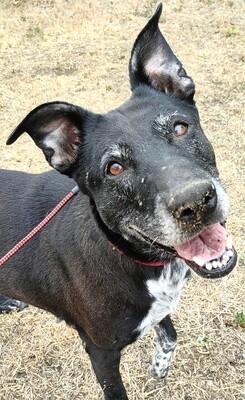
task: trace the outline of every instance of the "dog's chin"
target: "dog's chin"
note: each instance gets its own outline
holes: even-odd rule
[[[235,249],[232,245],[230,237],[227,237],[226,242],[223,247],[223,251],[216,256],[207,260],[200,258],[198,254],[190,259],[186,257],[184,252],[179,250],[182,247],[187,247],[192,241],[196,242],[195,241],[200,238],[198,234],[185,243],[182,243],[182,245],[171,246],[166,246],[162,243],[156,240],[152,239],[140,230],[134,227],[130,227],[131,234],[145,246],[145,245],[149,246],[150,244],[151,251],[155,248],[159,254],[159,249],[165,254],[169,257],[174,258],[180,258],[185,261],[188,266],[196,273],[202,277],[211,279],[223,277],[231,272],[235,266],[237,261],[237,253]],[[204,229],[200,234],[205,233]],[[222,223],[220,225],[224,226],[226,224]],[[212,226],[207,228],[209,229],[213,227]],[[179,255],[178,249],[181,253]]]

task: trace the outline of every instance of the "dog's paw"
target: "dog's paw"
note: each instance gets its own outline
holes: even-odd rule
[[[149,369],[149,373],[156,379],[163,379],[167,377],[170,365],[170,361],[172,353],[172,352],[165,353],[161,350],[157,350],[155,354],[153,355],[151,367],[150,365]]]
[[[148,370],[150,375],[155,379],[163,379],[167,377],[169,369],[169,367],[165,368],[162,368],[162,369],[157,366],[153,366],[151,365]]]
[[[0,296],[0,313],[8,313],[12,312],[21,311],[26,307],[28,306],[28,305],[18,300],[10,299],[4,296]]]

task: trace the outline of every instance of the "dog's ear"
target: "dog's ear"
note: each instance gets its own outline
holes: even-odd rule
[[[12,144],[22,133],[27,132],[31,137],[39,148],[41,148],[49,164],[63,174],[72,175],[76,165],[77,157],[80,147],[83,143],[83,136],[84,126],[91,113],[71,104],[63,102],[53,102],[41,105],[29,113],[13,132],[7,140],[7,144]]]
[[[157,8],[156,12],[138,36],[132,50],[129,66],[131,89],[133,90],[140,84],[146,84],[162,92],[174,94],[192,102],[195,91],[195,86],[193,81],[187,74],[181,63],[174,54],[166,41],[160,31],[158,25],[162,10],[162,3]]]

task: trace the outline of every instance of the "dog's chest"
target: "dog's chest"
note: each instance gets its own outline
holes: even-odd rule
[[[188,268],[185,263],[180,260],[173,265],[169,264],[165,267],[162,273],[158,279],[150,279],[146,281],[146,285],[148,294],[152,300],[152,303],[149,310],[147,314],[140,323],[137,328],[138,333],[142,336],[146,334],[149,330],[157,324],[170,313],[174,311],[178,304],[182,288],[184,284],[187,280],[187,274]]]

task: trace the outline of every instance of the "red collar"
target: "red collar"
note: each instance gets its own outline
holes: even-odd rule
[[[127,256],[121,249],[116,246],[110,241],[108,242],[113,246],[113,250],[117,250],[121,255],[125,256],[134,262],[135,262],[142,265],[146,266],[155,267],[163,267],[168,264],[169,264],[170,261],[165,261],[153,262],[149,262],[137,260]]]

